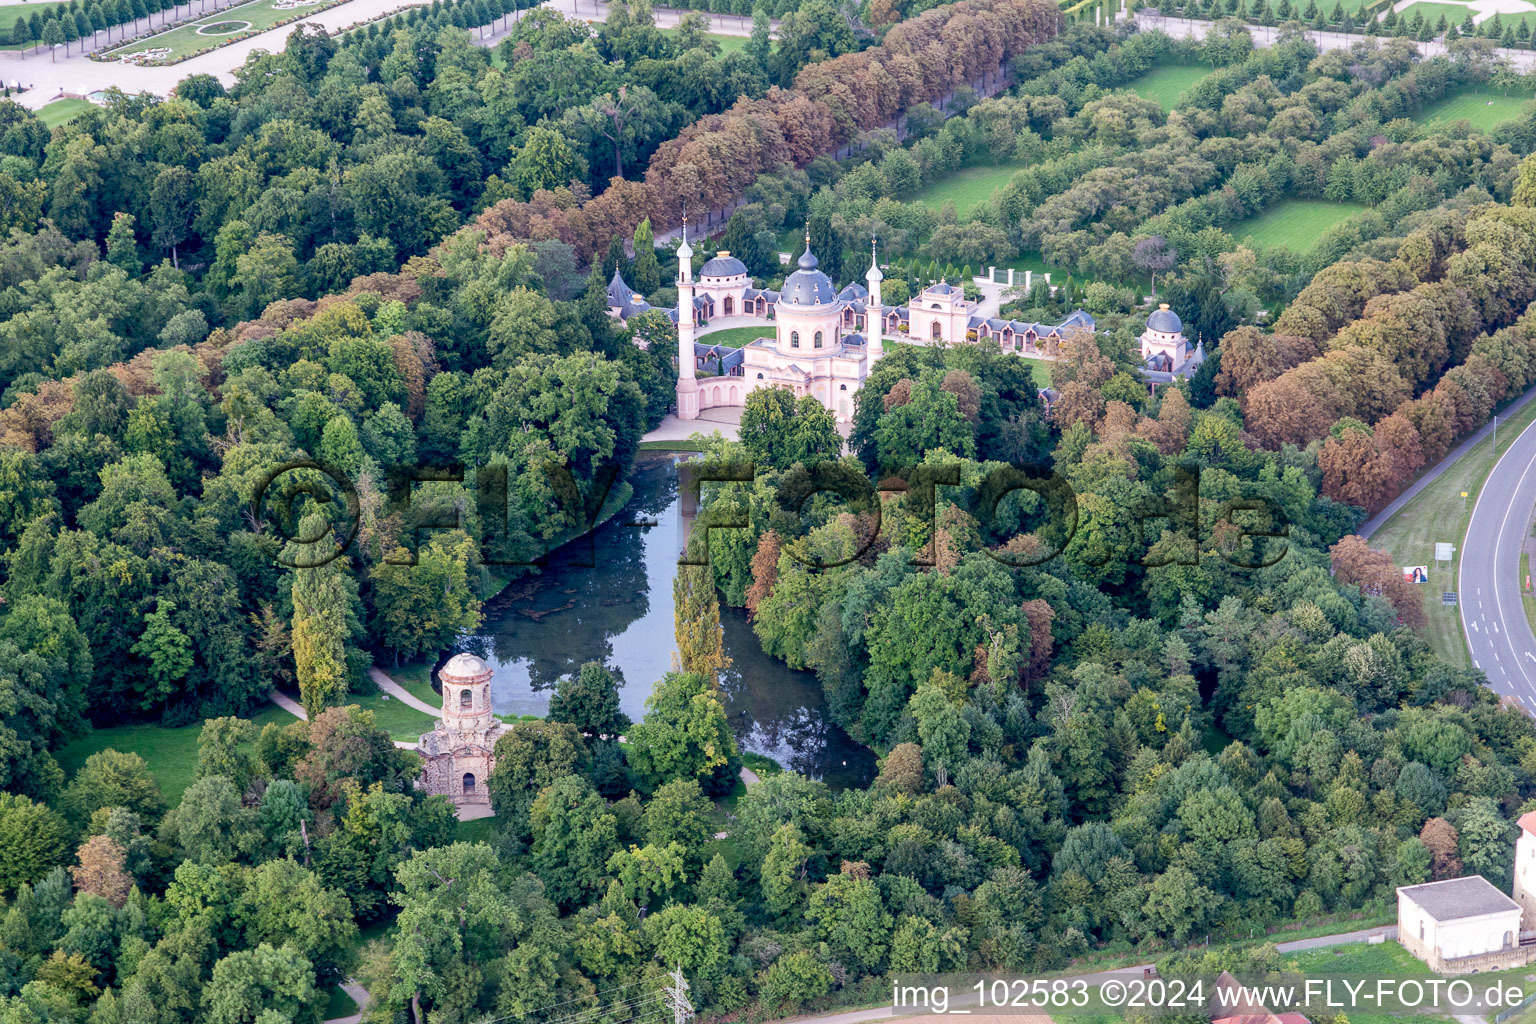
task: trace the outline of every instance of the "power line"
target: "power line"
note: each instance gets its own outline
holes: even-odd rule
[[[674,1024],[687,1024],[694,1014],[694,1009],[687,995],[689,987],[679,965],[668,975],[673,985],[663,990],[668,1005],[672,1012]]]

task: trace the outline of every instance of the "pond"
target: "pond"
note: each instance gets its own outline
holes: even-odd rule
[[[669,670],[675,647],[672,584],[683,535],[675,456],[642,456],[630,478],[635,494],[621,512],[590,535],[554,553],[547,568],[537,577],[514,584],[486,606],[483,630],[465,644],[493,666],[492,694],[499,715],[544,714],[556,682],[589,660],[603,661],[621,677],[621,706],[633,720],[641,720],[653,683]],[[722,676],[726,710],[742,750],[768,755],[787,768],[840,788],[865,785],[875,772],[874,753],[854,741],[826,716],[822,687],[812,673],[792,670],[763,651],[742,610],[722,608],[725,649],[733,664]]]

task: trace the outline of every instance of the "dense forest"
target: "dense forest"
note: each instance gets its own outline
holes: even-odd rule
[[[884,971],[1049,970],[1092,950],[1152,952],[1293,920],[1383,910],[1395,885],[1473,872],[1508,881],[1513,827],[1536,786],[1536,728],[1427,647],[1417,593],[1351,530],[1410,476],[1531,383],[1536,295],[1536,119],[1517,118],[1490,135],[1410,120],[1429,101],[1502,74],[1476,39],[1422,62],[1399,43],[1320,55],[1300,32],[1263,51],[1230,25],[1201,47],[1068,23],[1034,0],[966,0],[853,30],[836,7],[806,0],[778,42],[720,56],[696,24],[664,36],[641,4],[597,27],[529,13],[493,53],[427,14],[335,40],[296,32],[286,52],[253,56],[232,88],[193,78],[170,100],[123,96],[52,132],[19,106],[0,104],[0,745],[0,1020],[111,1024],[314,1022],[339,978],[367,984],[371,1019],[427,1024],[505,1016],[623,1022],[664,970],[681,965],[703,1014],[774,1013],[855,1000]],[[523,563],[587,528],[590,509],[552,486],[560,471],[582,497],[625,474],[672,398],[674,335],[662,316],[625,327],[608,316],[605,286],[614,269],[663,305],[673,250],[655,243],[688,202],[733,210],[719,240],[773,284],[779,236],[809,218],[816,252],[841,284],[872,233],[883,240],[893,290],[926,284],[927,268],[1039,248],[1076,277],[1010,300],[1011,313],[1043,319],[1086,303],[1103,330],[1068,338],[1054,354],[1050,416],[1027,364],[982,343],[941,350],[892,344],[859,393],[848,455],[824,408],[756,392],[738,442],[706,441],[705,463],[754,462],[755,482],[709,484],[703,508],[710,568],[678,572],[677,669],[655,682],[643,722],[619,714],[614,666],[590,664],[559,684],[546,719],[513,723],[497,748],[494,826],[467,842],[449,804],[412,788],[419,762],[357,705],[371,662],[436,656],[478,625],[484,603]],[[872,786],[842,790],[784,771],[736,792],[739,759],[718,693],[720,604],[745,608],[767,652],[818,677],[832,718],[881,758]],[[359,532],[340,557],[309,567],[290,538],[319,531],[252,511],[251,494],[274,467],[309,458],[341,469],[357,490]],[[90,729],[132,722],[201,727],[192,783],[172,802],[139,751],[103,750],[67,776],[55,752]],[[1211,354],[1194,380],[1150,393],[1136,376],[1137,293],[1152,276]],[[1306,254],[1239,244],[1227,227],[1290,196],[1365,205]],[[978,160],[1027,165],[965,218],[912,197]],[[1167,112],[1123,88],[1156,63],[1200,59],[1217,69]],[[1075,530],[1039,494],[1004,484],[1017,463],[1047,466],[1075,493]],[[452,461],[467,471],[400,498],[390,468]],[[298,689],[310,719],[254,724],[273,685]],[[1284,514],[1283,539],[1227,506],[1259,497]],[[506,474],[507,507],[486,508],[479,484]],[[858,500],[803,498],[830,479]],[[954,38],[982,40],[941,61]]]

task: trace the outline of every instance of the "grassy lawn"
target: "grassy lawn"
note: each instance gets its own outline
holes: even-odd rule
[[[1473,502],[1497,458],[1536,416],[1536,402],[1499,424],[1497,453],[1489,437],[1481,441],[1401,509],[1369,539],[1371,547],[1389,552],[1398,565],[1429,565],[1430,581],[1423,588],[1427,625],[1426,635],[1436,652],[1450,664],[1472,668],[1457,608],[1441,605],[1440,593],[1455,590],[1460,557]],[[1446,568],[1433,562],[1435,542],[1453,543],[1455,558]],[[1470,495],[1464,500],[1460,495],[1464,490]]]
[[[0,5],[0,29],[8,36],[9,32],[18,20],[30,18],[32,12],[38,12],[46,18],[49,12],[66,5],[62,0],[55,2],[37,2]]]
[[[356,1003],[342,990],[339,984],[332,984],[327,993],[327,1001],[323,1019],[328,1020],[355,1014],[359,1011]]]
[[[378,666],[383,672],[414,697],[433,707],[439,706],[441,702],[441,694],[433,687],[430,676],[435,660],[423,659],[397,667],[393,667],[387,664]]]
[[[66,775],[72,777],[89,756],[106,749],[137,753],[144,758],[170,804],[174,806],[192,781],[197,759],[197,741],[203,723],[168,729],[152,722],[97,729],[56,752],[56,756]],[[275,705],[268,704],[250,719],[260,728],[270,721],[283,725],[294,721],[293,717]]]
[[[1488,89],[1468,89],[1459,91],[1425,108],[1415,119],[1422,123],[1443,123],[1466,120],[1475,128],[1486,131],[1519,115],[1532,99],[1530,95],[1508,95]],[[1415,8],[1449,5],[1419,4]]]
[[[1307,977],[1330,975],[1364,978],[1433,977],[1432,973],[1425,964],[1413,956],[1397,942],[1390,941],[1379,944],[1355,943],[1282,955],[1282,960]],[[1352,1010],[1348,1013],[1349,1024],[1385,1024],[1402,1019],[1402,1015],[1357,1013]],[[1455,1018],[1449,1014],[1426,1012],[1411,1016],[1413,1021],[1450,1021]]]
[[[394,740],[416,742],[422,733],[432,731],[436,719],[405,704],[401,701],[381,693],[368,695],[349,694],[346,699],[347,704],[356,704],[363,708],[374,712],[376,724],[387,731]]]
[[[721,56],[729,53],[744,51],[749,40],[748,36],[729,35],[714,33],[706,33],[706,38],[715,41],[718,45]],[[675,28],[662,28],[661,32],[666,35],[673,36],[679,31]],[[734,24],[736,19],[731,17],[729,20]],[[750,18],[747,23],[750,27]]]
[[[730,328],[720,330],[701,335],[696,335],[695,341],[730,348],[739,348],[760,338],[775,336],[775,328],[771,323],[760,326],[753,326]]]
[[[1466,5],[1453,3],[1422,2],[1411,6],[1399,12],[1399,19],[1412,19],[1416,13],[1422,13],[1425,20],[1432,27],[1438,24],[1439,19],[1443,14],[1447,19],[1448,23],[1459,27],[1467,16],[1469,9]]]
[[[1166,110],[1171,110],[1187,91],[1212,72],[1210,68],[1199,66],[1168,65],[1155,68],[1131,82],[1125,87],[1140,96],[1157,102]]]
[[[130,54],[167,48],[169,53],[157,59],[156,63],[173,63],[214,48],[225,41],[247,37],[267,30],[286,20],[319,12],[332,4],[330,0],[302,8],[280,9],[273,6],[279,0],[255,0],[249,3],[231,7],[197,20],[108,52],[106,60],[114,60]]]
[[[52,102],[39,109],[36,113],[46,126],[51,129],[67,123],[89,110],[93,104],[81,99],[60,99]]]
[[[1281,201],[1262,213],[1234,224],[1228,231],[1241,242],[1250,242],[1264,246],[1284,245],[1296,253],[1308,252],[1323,233],[1333,226],[1366,209],[1363,204],[1289,198]]]
[[[953,202],[958,215],[963,216],[984,203],[1018,171],[1026,165],[1018,163],[1008,163],[1000,165],[979,165],[965,168],[926,185],[910,197],[912,201],[922,202],[935,209],[940,209],[947,203]]]
[[[1046,264],[1038,250],[1022,254],[1010,263],[997,265],[999,280],[1006,284],[1006,270],[1011,269],[1015,271],[1015,287],[1023,288],[1023,276],[1025,271],[1032,271],[1034,275],[1033,282],[1039,282],[1045,273],[1051,273],[1054,283],[1060,284],[1065,282],[1070,273],[1068,270]]]
[[[496,820],[493,816],[465,821],[459,821],[453,838],[455,842],[465,842],[470,843],[491,842],[496,828]]]
[[[1536,595],[1524,588],[1523,581],[1530,578],[1529,556],[1527,552],[1522,551],[1520,558],[1520,579],[1522,583],[1522,603],[1524,612],[1528,622],[1534,632],[1536,632]]]
[[[1018,358],[1024,359],[1029,365],[1035,384],[1037,388],[1045,388],[1051,386],[1051,363],[1045,359],[1029,357],[1020,355]]]
[[[679,452],[699,452],[703,450],[703,445],[697,442],[684,439],[682,440],[664,440],[642,441],[638,446],[641,451]]]

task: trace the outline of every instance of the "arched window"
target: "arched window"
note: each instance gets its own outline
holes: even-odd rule
[[[790,338],[790,343],[792,348],[799,348],[799,340],[800,342],[798,331],[791,331]]]
[[[470,709],[473,704],[473,695],[471,689],[463,689],[460,695],[460,709]]]
[[[942,330],[940,322],[936,320],[931,324],[931,338],[935,340],[941,339],[942,335]]]
[[[843,391],[847,391],[847,386],[846,384],[842,384],[841,386],[840,384],[840,390]]]
[[[475,793],[476,781],[475,776],[471,773],[465,773],[462,780],[462,791],[464,795],[472,795]]]
[[[755,378],[760,380],[764,379],[764,374],[760,372],[759,372]]]
[[[817,349],[823,347],[823,335],[821,331],[817,331],[814,336],[813,347]]]

